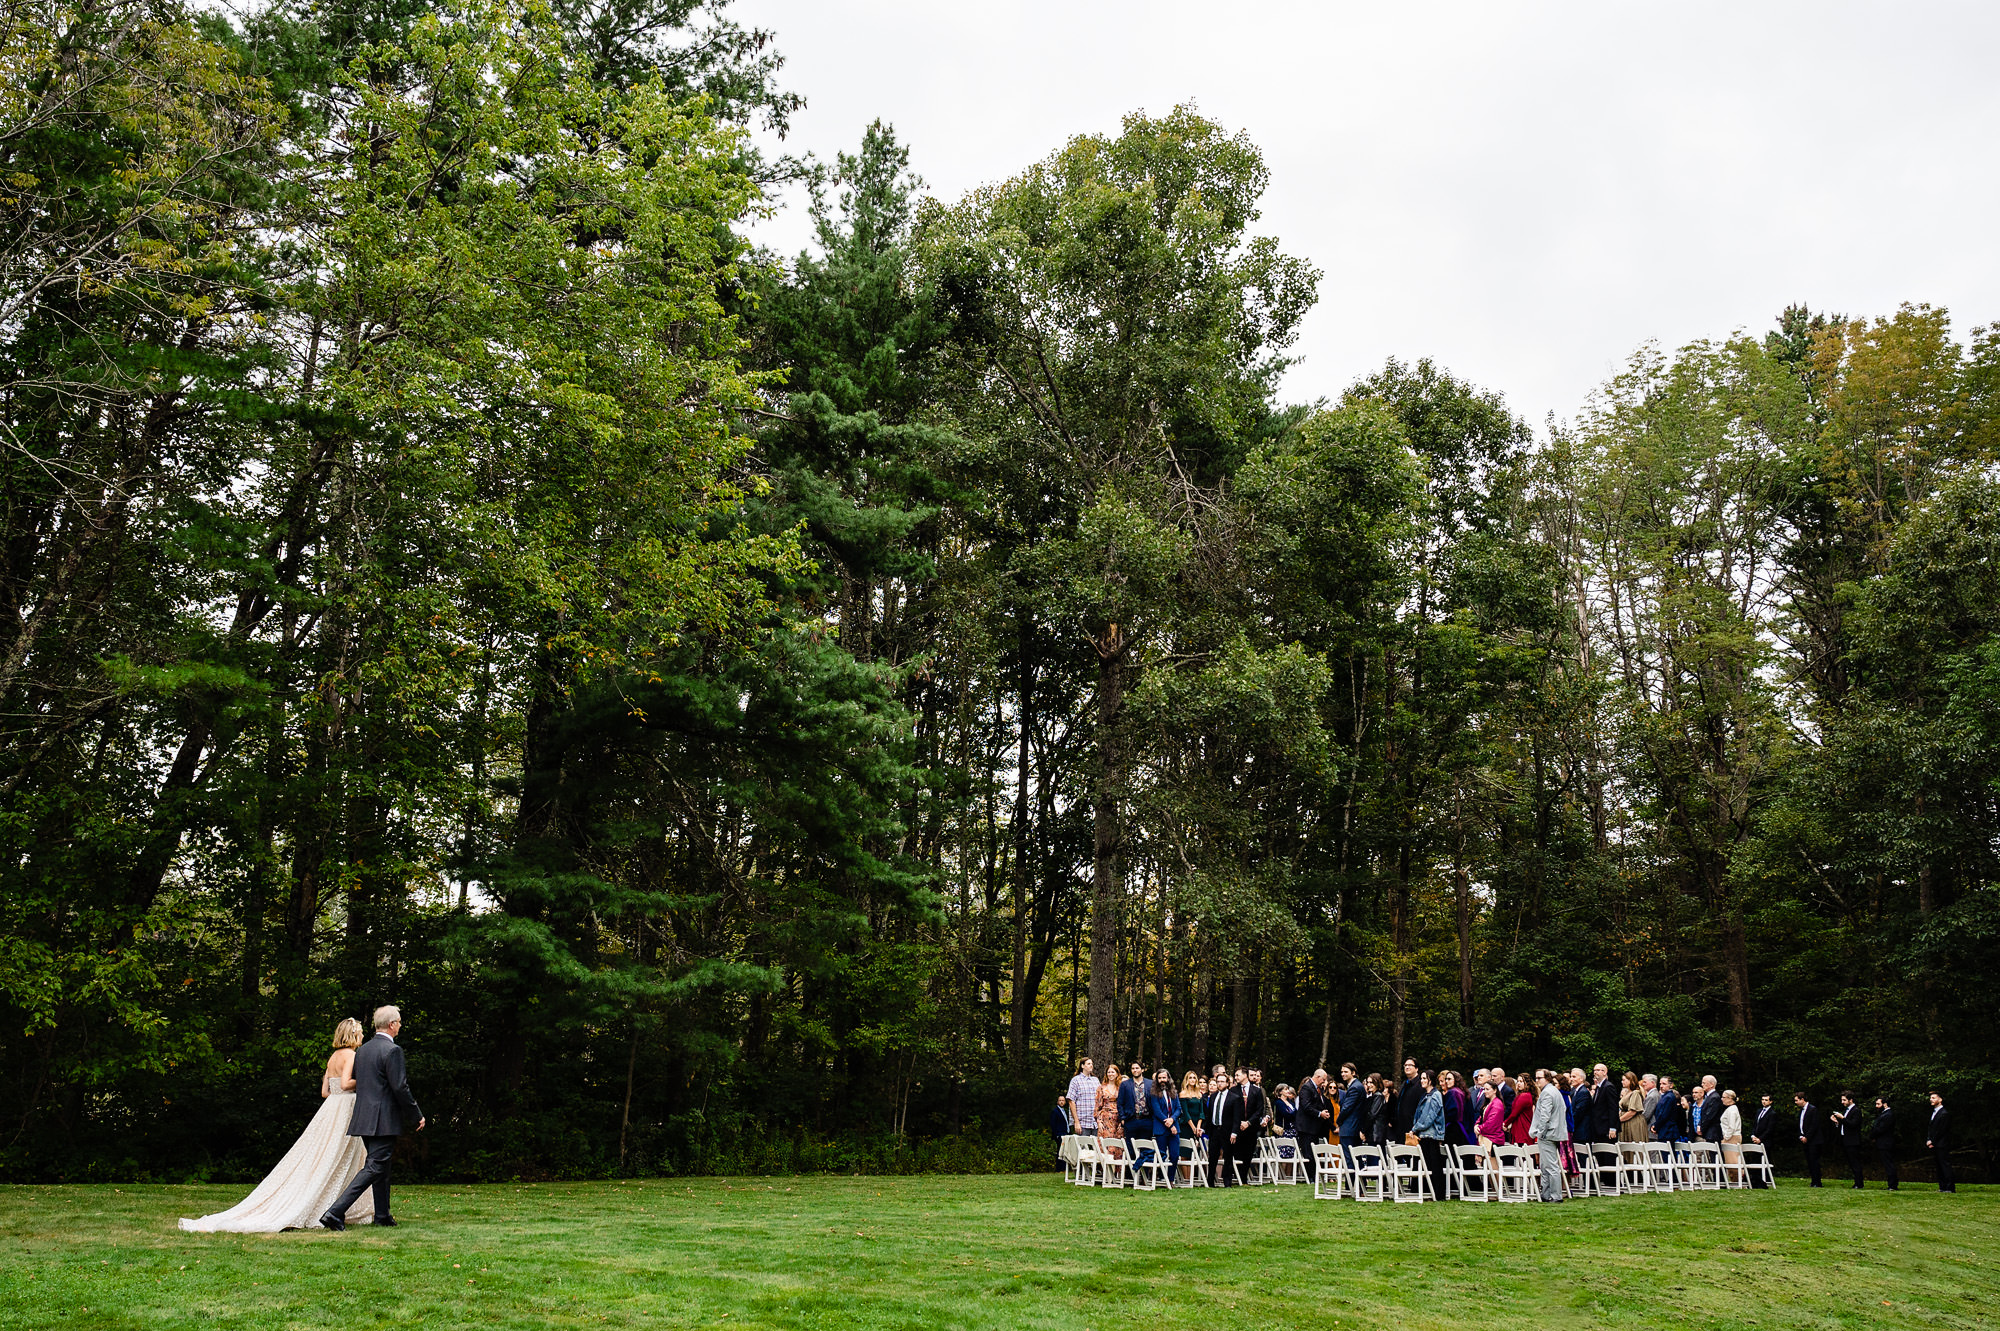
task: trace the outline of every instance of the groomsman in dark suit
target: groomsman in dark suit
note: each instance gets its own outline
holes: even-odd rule
[[[1828,1115],[1829,1121],[1837,1125],[1842,1149],[1853,1181],[1852,1186],[1857,1189],[1864,1188],[1864,1170],[1862,1158],[1862,1148],[1864,1132],[1863,1110],[1851,1092],[1842,1092],[1839,1107]]]
[[[1795,1105],[1798,1109],[1797,1138],[1804,1149],[1811,1187],[1822,1187],[1821,1153],[1823,1141],[1823,1122],[1815,1106],[1810,1103],[1802,1091],[1795,1094]]]
[[[1063,1138],[1073,1134],[1074,1128],[1067,1106],[1067,1095],[1058,1095],[1048,1118],[1047,1129],[1050,1136],[1059,1144]]]
[[[1221,1187],[1234,1186],[1233,1145],[1238,1123],[1242,1117],[1242,1099],[1238,1085],[1231,1082],[1225,1074],[1220,1074],[1221,1087],[1211,1094],[1208,1108],[1211,1185]]]
[[[1930,1095],[1931,1113],[1926,1129],[1926,1146],[1933,1154],[1940,1192],[1956,1192],[1949,1158],[1952,1145],[1949,1112],[1945,1107],[1941,1094],[1934,1091]]]
[[[1888,1190],[1898,1190],[1898,1170],[1895,1115],[1892,1107],[1886,1097],[1878,1096],[1875,1102],[1877,1111],[1870,1133],[1886,1177]]]
[[[1766,1188],[1770,1186],[1769,1180],[1774,1146],[1780,1135],[1780,1126],[1772,1095],[1764,1094],[1761,1098],[1761,1106],[1758,1111],[1750,1140],[1763,1147],[1766,1165],[1765,1170],[1752,1174],[1751,1185],[1756,1188]]]
[[[1241,1078],[1241,1119],[1232,1121],[1232,1130],[1236,1132],[1234,1149],[1237,1176],[1241,1181],[1252,1178],[1257,1144],[1270,1114],[1268,1096],[1248,1072],[1238,1073]]]

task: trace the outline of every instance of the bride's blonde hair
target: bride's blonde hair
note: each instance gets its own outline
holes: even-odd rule
[[[362,1041],[364,1032],[361,1023],[355,1019],[350,1017],[342,1020],[335,1028],[333,1039],[333,1048],[338,1049],[356,1048]]]

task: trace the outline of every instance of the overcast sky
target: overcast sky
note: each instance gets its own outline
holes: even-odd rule
[[[1116,133],[1122,114],[1195,101],[1205,115],[1250,134],[1272,170],[1259,228],[1325,273],[1285,388],[1290,401],[1333,395],[1388,357],[1428,357],[1507,398],[1538,427],[1549,411],[1566,419],[1637,345],[1764,329],[1788,302],[1854,315],[1890,313],[1903,300],[1949,306],[1961,335],[2000,314],[2000,3],[1712,4],[1129,3],[1124,0],[735,0],[733,18],[775,30],[787,86],[809,99],[784,147],[826,156],[853,149],[871,118],[892,122],[933,194],[945,199],[1014,174],[1080,132]],[[800,205],[761,229],[759,238],[794,253],[810,234]]]

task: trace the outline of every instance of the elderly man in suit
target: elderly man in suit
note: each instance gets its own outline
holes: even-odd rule
[[[1314,1144],[1327,1138],[1334,1125],[1334,1109],[1329,1091],[1330,1081],[1325,1068],[1318,1068],[1299,1088],[1296,1119],[1296,1128],[1300,1149],[1308,1179],[1316,1181],[1316,1163],[1314,1157]]]
[[[1558,1086],[1558,1075],[1549,1069],[1538,1069],[1535,1075],[1536,1101],[1530,1128],[1531,1135],[1537,1143],[1540,1172],[1540,1199],[1544,1202],[1559,1202],[1563,1200],[1563,1167],[1561,1144],[1569,1139],[1567,1109],[1564,1096]]]
[[[395,1041],[402,1025],[399,1008],[385,1005],[374,1013],[375,1034],[357,1049],[352,1070],[356,1099],[348,1133],[362,1138],[366,1152],[363,1166],[338,1200],[319,1219],[321,1226],[338,1232],[345,1229],[344,1217],[364,1191],[373,1190],[373,1223],[377,1226],[396,1226],[390,1210],[390,1174],[395,1143],[409,1120],[419,1132],[427,1123],[407,1083],[404,1054]]]
[[[1931,1112],[1926,1129],[1926,1147],[1932,1151],[1940,1192],[1955,1192],[1955,1183],[1949,1158],[1952,1147],[1949,1112],[1945,1107],[1942,1094],[1934,1091],[1930,1095]]]

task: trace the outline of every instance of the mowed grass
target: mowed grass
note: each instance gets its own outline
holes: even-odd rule
[[[1969,1188],[1949,1197],[1928,1188],[1708,1193],[1571,1202],[1561,1206],[1315,1202],[1304,1186],[1147,1194],[1070,1187],[1050,1176],[726,1179],[397,1188],[398,1229],[244,1236],[182,1234],[174,1221],[232,1205],[243,1186],[22,1186],[0,1189],[0,1327],[180,1328],[597,1327],[945,1328],[1428,1327],[1995,1327],[2000,1319],[2000,1188]]]

